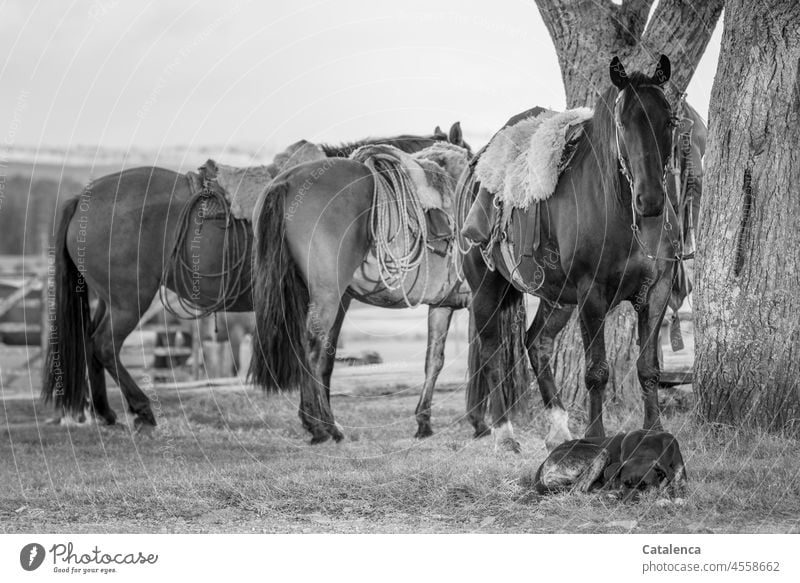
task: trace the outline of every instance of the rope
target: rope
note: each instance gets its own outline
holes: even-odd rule
[[[416,307],[421,301],[413,305],[404,284],[407,274],[420,266],[426,256],[427,227],[425,213],[413,182],[402,161],[392,152],[372,150],[352,156],[369,168],[373,176],[375,186],[368,230],[375,249],[381,282],[389,290],[400,289],[407,307]],[[426,271],[425,286],[420,297],[424,299],[429,279]]]
[[[234,218],[229,205],[223,194],[217,190],[209,188],[208,182],[204,179],[203,188],[193,194],[183,207],[179,215],[175,242],[168,259],[164,265],[162,275],[162,286],[159,291],[161,301],[167,311],[181,319],[193,319],[207,316],[218,311],[227,311],[243,294],[250,294],[252,285],[251,278],[245,277],[250,259],[247,249],[248,235],[246,221]],[[201,205],[199,229],[202,229],[205,219],[205,209],[212,208],[215,202],[224,212],[225,233],[222,248],[222,262],[221,271],[214,273],[202,273],[186,261],[185,252],[191,229],[191,214],[199,200]],[[216,298],[208,304],[201,305],[192,300],[181,295],[181,291],[192,289],[193,283],[205,278],[220,278],[219,290]],[[166,283],[170,274],[174,275],[177,300],[178,307],[173,306],[172,301],[165,292]]]

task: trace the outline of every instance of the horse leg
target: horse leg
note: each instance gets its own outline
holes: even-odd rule
[[[545,440],[547,451],[551,450],[559,444],[572,439],[571,433],[568,426],[568,414],[563,405],[558,393],[553,376],[551,366],[555,337],[567,324],[575,306],[563,306],[541,298],[538,309],[531,326],[526,335],[526,344],[532,366],[536,375],[539,388],[550,423],[549,430]]]
[[[303,424],[312,434],[311,444],[321,443],[332,437],[338,442],[345,438],[340,428],[335,422],[330,403],[325,378],[329,382],[330,374],[325,371],[332,371],[333,363],[335,359],[335,345],[331,335],[341,310],[342,300],[337,291],[346,288],[338,287],[337,282],[327,285],[321,281],[310,290],[310,300],[306,324],[307,362],[312,378],[309,386],[301,387],[301,396],[300,417]]]
[[[430,423],[433,392],[436,382],[444,363],[444,350],[449,327],[454,310],[450,307],[430,305],[428,315],[428,340],[426,352],[425,373],[425,379],[422,392],[415,411],[418,428],[415,438],[425,438],[434,434]]]
[[[330,381],[335,362],[336,353],[340,331],[347,311],[352,299],[348,294],[342,297],[337,315],[330,332],[329,337],[329,349],[322,352],[321,357],[321,375],[328,402],[330,405]]]
[[[120,388],[131,412],[135,415],[134,426],[138,431],[150,433],[156,425],[156,420],[147,396],[136,383],[122,363],[119,354],[124,341],[137,325],[139,320],[139,312],[131,309],[125,310],[119,309],[115,310],[113,305],[92,335],[92,344],[94,357],[111,375]]]
[[[92,399],[92,406],[94,417],[103,419],[107,425],[114,425],[116,422],[116,415],[109,405],[106,385],[105,370],[94,349],[94,342],[88,342],[89,354],[87,357],[89,369],[88,370],[90,392]],[[92,322],[91,332],[92,334],[99,328],[106,316],[107,308],[106,302],[101,299],[98,302]]]
[[[658,391],[660,379],[660,363],[658,353],[660,346],[660,333],[661,325],[667,306],[671,289],[671,279],[663,276],[657,283],[652,286],[648,298],[648,303],[640,308],[638,312],[638,331],[640,352],[637,361],[637,372],[642,390],[644,405],[644,429],[662,430],[658,402]]]
[[[605,318],[608,310],[608,304],[600,293],[591,288],[582,296],[579,315],[585,352],[586,373],[584,380],[589,393],[589,423],[585,433],[585,437],[605,437],[602,409],[605,389],[609,378],[609,366],[606,356],[604,333]]]

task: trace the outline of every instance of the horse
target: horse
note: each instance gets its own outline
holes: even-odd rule
[[[605,319],[610,310],[623,301],[631,301],[638,315],[639,354],[637,368],[644,404],[644,429],[661,430],[657,393],[660,372],[658,354],[660,325],[681,269],[682,244],[673,227],[678,222],[665,190],[678,120],[662,88],[671,75],[669,59],[662,54],[653,75],[637,72],[628,75],[617,57],[610,62],[610,86],[598,97],[592,117],[586,122],[569,164],[563,169],[551,196],[526,208],[514,208],[504,240],[489,251],[474,245],[464,256],[463,269],[474,297],[470,308],[478,333],[470,348],[470,381],[468,385],[468,416],[478,436],[488,432],[484,419],[487,401],[491,402],[492,423],[497,445],[518,453],[520,446],[513,434],[510,415],[522,385],[517,377],[502,368],[512,350],[523,342],[549,417],[548,450],[571,437],[567,415],[554,382],[550,363],[556,335],[563,329],[577,305],[586,359],[585,382],[589,396],[587,438],[604,437],[602,404],[609,373],[604,337]],[[528,331],[518,316],[525,292],[539,296],[539,307]],[[472,167],[459,184],[459,199],[485,196]],[[538,233],[538,245],[524,244],[531,239],[525,232]],[[484,252],[495,268],[490,270]]]
[[[344,438],[341,428],[335,423],[330,403],[330,381],[339,331],[352,298],[377,307],[400,308],[428,304],[428,344],[425,365],[425,383],[416,410],[417,438],[431,436],[431,407],[434,384],[443,365],[446,334],[453,311],[467,306],[470,296],[453,262],[458,256],[451,247],[447,253],[436,253],[426,241],[426,218],[419,201],[453,191],[468,162],[468,152],[456,145],[436,144],[414,155],[410,162],[385,145],[357,152],[352,159],[334,159],[310,162],[289,169],[274,179],[254,210],[254,277],[256,324],[250,373],[255,383],[267,391],[300,389],[299,415],[314,444]],[[424,164],[428,169],[425,174],[428,186],[420,186],[420,168]]]
[[[253,232],[247,221],[240,221],[236,230],[228,215],[218,224],[205,220],[206,210],[188,204],[194,196],[187,175],[157,167],[138,167],[98,178],[63,206],[57,224],[53,262],[55,275],[50,285],[51,326],[43,373],[43,397],[62,411],[81,415],[90,396],[94,417],[109,425],[115,424],[117,416],[108,403],[105,375],[106,370],[121,389],[137,431],[150,433],[157,424],[150,401],[120,360],[120,349],[163,286],[200,311],[252,312],[250,259]],[[459,122],[452,126],[448,135],[438,127],[431,136],[401,135],[319,147],[326,157],[346,156],[364,145],[387,143],[410,153],[440,142],[464,143]],[[197,237],[196,277],[187,281],[182,269],[170,261],[182,228],[195,222],[206,223]],[[273,165],[257,168],[267,180],[278,173]],[[90,308],[90,292],[97,302],[93,312]]]

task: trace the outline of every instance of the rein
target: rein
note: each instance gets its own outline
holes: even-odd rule
[[[628,182],[631,194],[631,203],[632,219],[631,228],[634,239],[647,258],[654,261],[659,260],[679,262],[693,258],[694,252],[686,254],[682,252],[682,234],[681,232],[681,243],[671,242],[676,251],[675,257],[660,257],[652,253],[647,244],[641,237],[641,230],[637,223],[637,216],[633,191],[633,178],[627,160],[622,154],[621,144],[625,142],[620,139],[621,122],[618,110],[619,104],[622,99],[625,89],[623,89],[617,95],[614,106],[615,136],[618,160],[621,172]],[[675,178],[677,187],[680,180],[680,171],[678,159],[675,153],[676,138],[681,118],[676,115],[672,115],[671,120],[673,127],[670,149],[670,155],[663,169],[662,182],[666,185],[668,173],[672,173]],[[666,208],[662,214],[664,230],[671,231],[672,227]],[[651,84],[638,85],[639,88],[655,88],[663,93],[663,89],[659,85]],[[665,187],[665,203],[672,205],[667,196]],[[679,188],[676,192],[679,197],[681,192]],[[679,220],[679,227],[683,223]]]

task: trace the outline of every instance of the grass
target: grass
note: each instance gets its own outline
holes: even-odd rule
[[[434,404],[434,438],[414,441],[416,390],[406,389],[387,395],[361,390],[350,396],[333,396],[333,408],[348,437],[343,443],[309,446],[296,415],[297,395],[263,395],[249,388],[161,392],[155,405],[160,424],[154,439],[133,436],[126,427],[59,427],[41,422],[51,413],[34,401],[19,399],[0,400],[0,414],[6,424],[0,431],[0,530],[7,532],[647,532],[797,532],[800,528],[800,466],[796,440],[693,425],[688,413],[666,418],[666,426],[678,436],[689,469],[690,487],[682,505],[664,503],[652,495],[628,504],[598,495],[566,494],[540,498],[527,487],[530,475],[544,458],[544,422],[540,415],[516,429],[524,450],[522,456],[495,451],[491,439],[475,441],[463,416],[463,393],[451,385],[436,393]],[[608,415],[607,428],[630,429],[638,424],[639,414],[614,409]],[[115,390],[114,408],[123,412]]]

